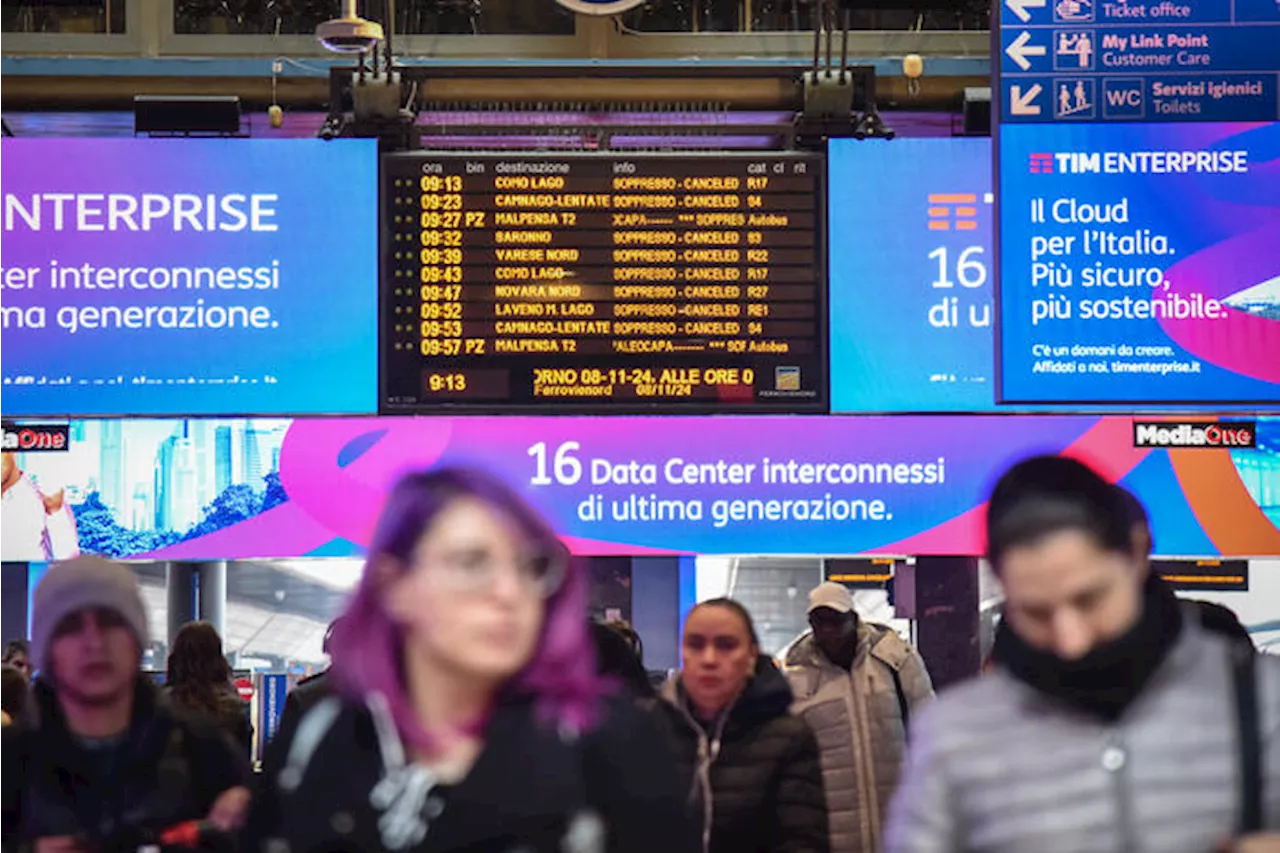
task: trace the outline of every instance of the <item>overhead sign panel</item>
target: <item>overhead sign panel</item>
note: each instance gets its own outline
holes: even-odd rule
[[[900,560],[894,557],[879,557],[875,558],[838,558],[823,560],[824,580],[842,584],[852,589],[884,589],[895,576]]]
[[[1187,591],[1196,590],[1226,592],[1249,592],[1249,560],[1237,559],[1233,560],[1152,560],[1152,568],[1168,583],[1176,589]]]
[[[1002,403],[1183,405],[1272,404],[1280,397],[1280,133],[1280,2],[1265,0],[997,0],[999,124],[996,134],[997,194],[999,398]]]
[[[1002,122],[1269,121],[1280,119],[1280,4],[1270,0],[1003,0],[999,13]]]

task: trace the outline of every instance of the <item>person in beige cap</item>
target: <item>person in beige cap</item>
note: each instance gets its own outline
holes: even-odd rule
[[[140,672],[141,654],[148,641],[147,617],[135,576],[130,568],[95,557],[81,557],[52,567],[37,586],[32,605],[32,656],[36,673],[27,720],[3,730],[3,849],[79,851],[131,850],[153,841],[161,832],[182,823],[206,819],[221,830],[232,831],[246,818],[252,771],[224,733],[202,721],[188,718],[165,703],[154,684]]]
[[[831,832],[831,853],[874,853],[880,849],[882,819],[897,785],[904,759],[908,721],[912,712],[934,696],[931,680],[917,651],[888,626],[866,623],[858,617],[848,588],[829,581],[810,591],[808,612],[811,629],[792,646],[785,657],[785,671],[796,698],[791,711],[804,717],[818,736]]]

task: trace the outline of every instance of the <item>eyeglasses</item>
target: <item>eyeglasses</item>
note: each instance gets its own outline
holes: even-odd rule
[[[848,613],[823,613],[819,611],[809,614],[808,621],[811,627],[816,628],[824,628],[835,629],[844,627],[848,622],[852,621]]]
[[[424,566],[452,590],[470,594],[478,593],[490,587],[504,569],[513,571],[526,593],[545,599],[553,595],[562,585],[567,572],[568,556],[561,550],[548,551],[536,550],[523,553],[513,560],[506,560],[483,548],[478,548],[424,556]]]

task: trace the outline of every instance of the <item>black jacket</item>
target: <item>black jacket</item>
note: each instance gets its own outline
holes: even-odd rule
[[[240,699],[233,688],[228,691],[224,700],[219,705],[218,722],[246,752],[251,753],[255,729],[251,719],[251,708],[250,703]]]
[[[232,686],[228,685],[225,689],[218,689],[216,711],[211,713],[202,709],[196,709],[183,706],[168,687],[163,688],[171,704],[181,707],[188,713],[205,716],[212,722],[227,732],[236,743],[242,747],[246,755],[251,753],[254,731],[250,716],[250,707],[248,703],[240,699]]]
[[[726,716],[708,726],[698,722],[689,709],[682,685],[676,678],[664,686],[661,709],[677,748],[677,760],[691,798],[710,820],[707,853],[828,853],[829,831],[818,745],[805,720],[789,713],[793,695],[784,677],[767,658],[761,657],[756,672]],[[708,763],[710,803],[699,761],[704,755]]]
[[[418,853],[438,852],[503,853],[517,849],[531,853],[560,853],[572,816],[588,809],[599,814],[607,828],[607,853],[696,853],[696,828],[688,818],[669,746],[652,718],[621,697],[607,700],[599,726],[576,741],[537,721],[530,701],[512,701],[497,709],[486,730],[484,747],[467,777],[454,786],[432,786],[407,813],[427,816],[425,836],[404,849]],[[385,778],[382,748],[391,739],[380,739],[373,713],[333,695],[310,710],[297,725],[282,729],[269,747],[267,765],[275,769],[250,821],[249,850],[270,850],[270,839],[284,839],[292,853],[385,850],[378,820],[390,816],[371,807],[371,794]],[[309,760],[301,744],[313,743]],[[337,714],[327,725],[318,724],[332,714]]]
[[[83,836],[91,842],[88,849],[111,850],[133,849],[152,834],[180,823],[205,818],[216,798],[229,788],[252,784],[252,772],[246,757],[219,727],[171,707],[150,680],[138,679],[132,725],[119,743],[109,747],[87,747],[69,732],[51,688],[37,681],[31,696],[35,706],[27,724],[5,728],[3,736],[3,849],[16,851],[40,838],[60,835]]]

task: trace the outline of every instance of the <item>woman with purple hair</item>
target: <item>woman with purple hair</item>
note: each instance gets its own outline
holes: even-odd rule
[[[292,851],[475,851],[479,853],[643,853],[693,850],[697,842],[668,745],[656,723],[598,679],[587,626],[585,580],[550,527],[503,482],[472,469],[445,469],[409,474],[393,488],[376,529],[363,577],[333,638],[331,675],[338,694],[323,700],[272,742],[274,774],[250,824],[252,849]]]

